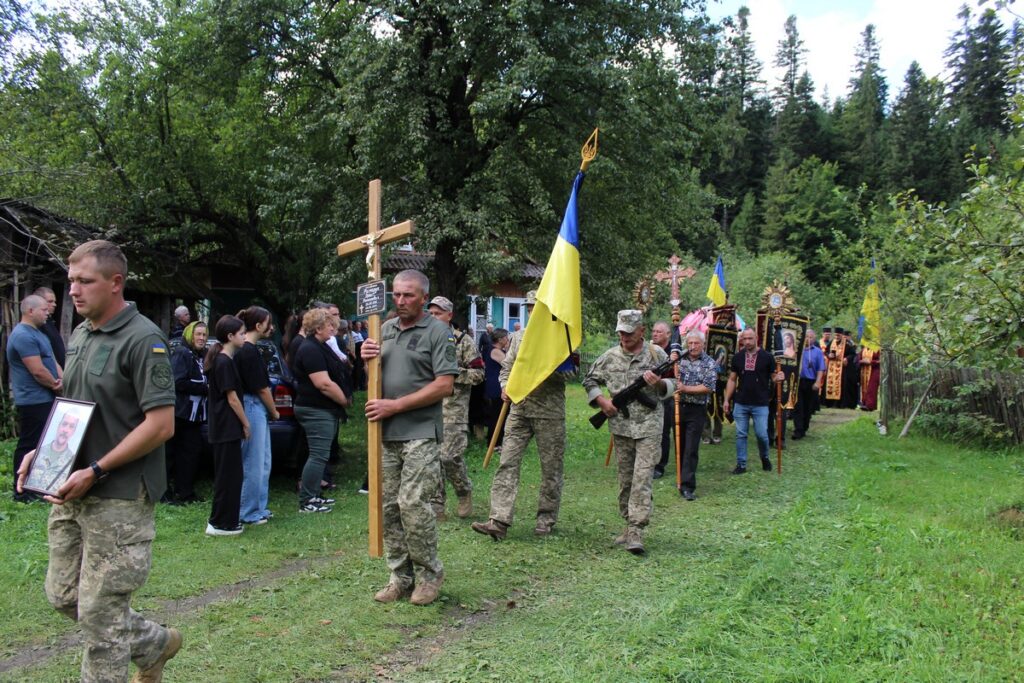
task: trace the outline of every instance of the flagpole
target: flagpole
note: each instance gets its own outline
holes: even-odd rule
[[[510,401],[504,400],[502,403],[502,407],[496,423],[494,431],[487,451],[483,463],[483,467],[485,470],[488,466],[503,428],[509,409]]]

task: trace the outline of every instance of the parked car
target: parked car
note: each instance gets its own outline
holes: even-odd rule
[[[256,341],[256,347],[267,368],[270,381],[270,391],[279,414],[279,419],[269,421],[273,467],[275,471],[292,470],[301,466],[306,457],[304,435],[294,415],[295,381],[276,344],[268,339]],[[169,345],[172,352],[183,343],[180,337],[170,340]],[[202,433],[205,443],[208,426],[203,423]],[[207,342],[208,348],[216,342],[212,339]],[[210,452],[207,444],[207,455]]]

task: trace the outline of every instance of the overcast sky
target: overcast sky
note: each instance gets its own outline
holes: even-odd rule
[[[881,65],[889,87],[890,98],[894,98],[902,88],[906,72],[912,61],[917,60],[927,76],[945,76],[945,59],[943,55],[960,23],[956,15],[963,4],[968,3],[975,15],[979,14],[977,0],[748,0],[710,0],[708,10],[713,19],[734,14],[745,4],[751,11],[749,22],[757,53],[765,68],[763,75],[770,89],[778,83],[778,74],[772,65],[779,41],[784,37],[784,23],[789,15],[797,16],[797,28],[807,50],[806,63],[820,100],[827,85],[829,100],[846,95],[856,59],[855,53],[865,26],[870,23],[875,25],[880,48]],[[1002,9],[998,14],[1008,30],[1015,16]],[[993,7],[995,2],[988,2],[985,7]]]

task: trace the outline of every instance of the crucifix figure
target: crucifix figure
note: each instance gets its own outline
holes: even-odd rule
[[[681,259],[677,256],[673,254],[668,260],[670,265],[668,271],[660,271],[653,276],[660,282],[671,282],[671,296],[670,303],[673,307],[672,312],[672,317],[673,325],[678,326],[681,320],[679,307],[680,303],[680,299],[679,284],[681,280],[692,278],[696,273],[694,269],[689,267],[684,269],[679,266]]]
[[[337,255],[341,257],[367,249],[366,262],[368,273],[368,281],[379,280],[381,276],[381,245],[409,237],[414,231],[414,222],[409,220],[381,229],[381,181],[375,178],[369,185],[368,234],[342,243],[337,248]],[[382,423],[378,421],[367,421],[369,500],[369,556],[376,558],[383,557],[383,526],[381,457],[382,451]],[[382,398],[382,381],[380,371],[380,357],[367,362],[368,384],[368,400]],[[379,313],[368,316],[369,338],[380,339],[381,319]]]

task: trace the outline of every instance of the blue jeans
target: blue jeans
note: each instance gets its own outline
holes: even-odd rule
[[[244,394],[243,399],[243,408],[250,425],[250,438],[242,441],[242,455],[243,477],[239,518],[243,522],[252,523],[268,516],[269,480],[271,468],[271,455],[270,436],[267,410],[257,395]]]
[[[755,406],[736,403],[733,412],[736,428],[736,444],[737,466],[746,467],[747,463],[747,448],[749,420],[753,418],[755,435],[757,440],[760,458],[764,460],[769,458],[768,419],[768,406]]]

